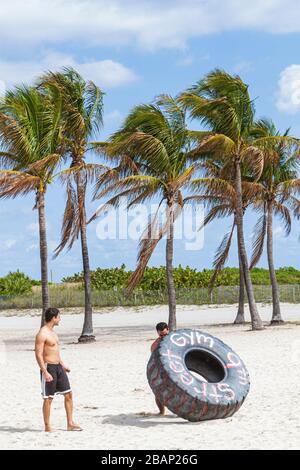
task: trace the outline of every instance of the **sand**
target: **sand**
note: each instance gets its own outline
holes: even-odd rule
[[[8,316],[0,316],[0,371],[1,375],[0,428],[0,449],[168,449],[172,450],[205,449],[300,449],[300,308],[294,304],[282,304],[282,312],[288,323],[282,326],[269,327],[259,332],[250,331],[249,325],[235,326],[229,324],[235,317],[236,306],[178,306],[178,327],[195,327],[221,338],[239,354],[247,365],[251,379],[251,390],[241,409],[232,418],[196,423],[190,423],[168,412],[167,417],[157,417],[154,399],[146,377],[146,367],[151,343],[156,337],[154,326],[158,321],[166,321],[168,312],[166,306],[103,310],[93,316],[97,342],[90,344],[76,344],[82,325],[82,316],[65,314],[60,325],[56,330],[60,338],[62,358],[71,367],[70,380],[74,395],[75,419],[85,430],[75,433],[67,432],[62,397],[55,397],[53,405],[52,416],[53,434],[44,433],[41,411],[42,400],[40,394],[39,372],[34,356],[34,337],[39,325],[39,317],[10,312]],[[259,305],[260,312],[265,322],[271,318],[271,305]]]

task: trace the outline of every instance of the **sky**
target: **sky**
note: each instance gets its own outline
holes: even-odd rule
[[[155,96],[164,93],[174,95],[196,83],[205,74],[217,67],[238,75],[248,84],[251,96],[255,101],[257,117],[271,117],[280,131],[290,127],[292,135],[300,136],[300,59],[299,55],[300,23],[300,3],[293,0],[196,0],[146,0],[25,0],[0,0],[0,94],[17,84],[34,82],[35,77],[48,70],[58,70],[64,66],[71,66],[78,70],[85,79],[93,80],[104,92],[104,124],[99,137],[102,141],[119,128],[127,113],[137,104],[151,102]],[[36,279],[40,278],[38,228],[37,211],[33,211],[34,195],[22,199],[0,200],[0,276],[19,269]],[[56,260],[52,259],[53,251],[58,244],[65,199],[64,189],[57,184],[48,189],[46,210],[48,229],[50,278],[54,281],[60,281],[62,277],[82,270],[80,245],[77,241],[71,251],[62,253]],[[99,240],[100,229],[97,222],[89,225],[88,233],[91,267],[115,267],[124,263],[131,269],[135,266],[138,241],[133,239]],[[200,270],[211,267],[215,251],[225,233],[230,229],[231,219],[211,223],[202,234],[202,247],[196,250],[187,249],[186,240],[175,240],[174,265],[189,265]],[[294,221],[291,234],[287,239],[279,221],[275,221],[274,253],[276,266],[294,266],[300,269],[299,250],[299,222]],[[248,252],[251,248],[253,228],[258,216],[249,210],[245,217],[245,236]],[[165,240],[159,243],[149,265],[157,266],[165,264]],[[231,266],[237,266],[236,239],[227,262]],[[97,206],[88,195],[87,214],[92,215]],[[267,267],[267,261],[264,254],[258,266]]]

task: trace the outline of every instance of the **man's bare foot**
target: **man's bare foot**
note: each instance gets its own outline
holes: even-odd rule
[[[67,430],[70,431],[82,431],[82,429],[79,425],[73,424],[69,425],[68,424]]]
[[[52,429],[50,425],[46,425],[45,428],[45,432],[52,432]]]

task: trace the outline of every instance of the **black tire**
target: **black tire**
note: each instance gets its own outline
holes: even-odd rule
[[[229,347],[219,339],[201,331],[188,329],[180,329],[167,335],[161,342],[158,348],[152,353],[147,366],[147,376],[150,387],[159,401],[175,414],[190,421],[198,421],[231,417],[242,405],[249,391],[250,385],[249,375],[245,365],[238,355]]]

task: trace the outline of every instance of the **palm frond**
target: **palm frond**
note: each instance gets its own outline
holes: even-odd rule
[[[217,218],[221,218],[226,217],[232,214],[233,212],[232,207],[227,203],[228,204],[225,203],[212,207],[208,213],[205,217],[203,222],[199,228],[198,230],[200,230],[206,226],[206,225],[212,221]]]
[[[145,269],[151,256],[162,237],[168,233],[169,227],[169,221],[167,216],[165,222],[162,226],[158,227],[157,219],[158,209],[155,215],[150,221],[146,229],[141,238],[139,249],[138,260],[138,264],[135,270],[130,277],[127,283],[126,291],[129,295],[138,284],[142,278],[144,274]],[[177,205],[173,214],[174,222],[181,212],[183,208],[179,205]],[[161,200],[159,207],[162,202]]]
[[[189,186],[190,190],[194,192],[196,191],[202,194],[211,195],[217,197],[226,195],[227,199],[235,200],[235,190],[232,184],[229,182],[220,178],[210,178],[202,177],[204,178],[199,178],[192,180]]]
[[[97,86],[91,81],[86,82],[84,99],[85,97],[85,125],[88,130],[89,128],[89,137],[98,131],[99,131],[103,123],[103,93],[98,86]]]
[[[189,151],[186,158],[192,159],[196,159],[204,155],[208,154],[212,154],[215,160],[219,159],[227,158],[233,155],[235,150],[235,145],[234,141],[230,138],[223,134],[206,133],[206,134],[195,148]]]
[[[66,246],[69,251],[71,249],[76,239],[78,238],[80,230],[80,213],[78,205],[77,194],[75,190],[69,182],[66,189],[67,197],[66,206],[65,208],[61,232],[61,241],[57,248],[55,249],[54,254],[54,258],[58,257],[58,256]]]
[[[50,171],[52,173],[54,168],[56,168],[60,161],[61,157],[59,154],[52,154],[44,157],[28,165],[27,170],[29,172],[34,174],[38,176],[42,173],[47,173],[47,175]]]
[[[241,153],[241,157],[243,164],[246,164],[248,168],[252,171],[255,179],[257,181],[260,177],[263,171],[264,165],[264,153],[260,148],[256,147],[253,145],[248,146],[247,145],[245,149],[243,149]]]
[[[252,247],[253,249],[249,268],[251,269],[256,266],[256,265],[259,261],[262,255],[263,251],[264,242],[266,233],[267,222],[266,205],[264,205],[263,213],[256,223],[254,231],[254,235]]]
[[[293,213],[293,216],[297,218],[299,221],[300,217],[300,200],[297,198],[293,196],[290,196],[289,205],[290,206]]]
[[[218,134],[225,134],[237,143],[243,135],[247,135],[253,123],[254,107],[248,92],[248,86],[237,76],[232,76],[220,69],[216,69],[208,74],[194,86],[189,90],[181,95],[179,99],[180,103],[190,111],[192,118],[196,118],[214,132]]]
[[[186,125],[185,117],[185,113],[184,109],[180,106],[178,101],[170,95],[166,94],[160,94],[155,100],[155,104],[162,108],[166,114],[168,118],[171,128],[174,129],[175,133],[179,131],[185,131]]]
[[[170,183],[170,186],[175,193],[177,191],[184,186],[189,182],[195,171],[195,167],[193,166],[191,166],[184,171],[176,178]]]
[[[253,202],[258,199],[264,199],[265,195],[266,195],[266,191],[264,187],[261,183],[254,182],[242,181],[242,194],[243,202],[248,204]]]
[[[129,134],[124,133],[120,136],[114,138],[110,146],[110,150],[114,153],[121,154],[127,154],[133,158],[141,158],[148,162],[151,166],[156,168],[158,172],[164,171],[169,167],[170,163],[168,152],[164,145],[163,141],[152,135],[139,131],[128,133]]]
[[[221,242],[218,248],[213,261],[214,272],[210,280],[208,288],[210,293],[213,288],[216,279],[218,275],[223,268],[228,258],[235,226],[235,221],[234,221],[230,231],[226,233]]]
[[[284,228],[286,236],[290,235],[291,227],[291,217],[288,209],[284,204],[280,204],[280,203],[274,200],[273,202],[273,206],[275,215],[279,216],[284,224]]]
[[[10,170],[0,170],[0,198],[15,198],[21,195],[26,195],[32,191],[36,192],[41,185],[41,181],[39,177],[35,176],[22,172]]]

